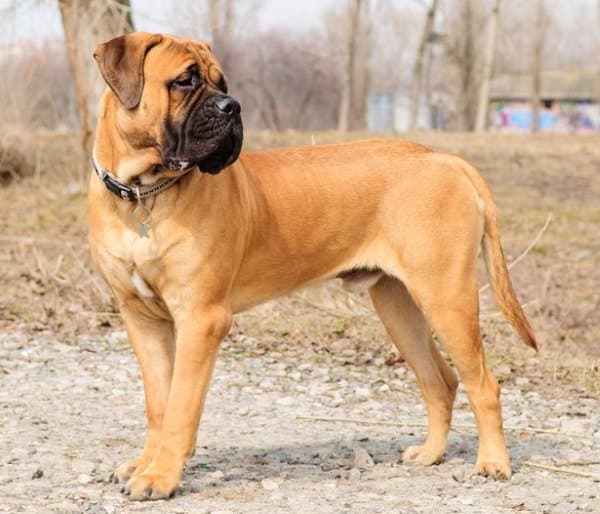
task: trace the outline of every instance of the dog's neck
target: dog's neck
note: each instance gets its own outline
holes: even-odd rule
[[[183,175],[182,171],[169,169],[163,165],[161,153],[155,146],[133,146],[127,138],[123,136],[123,130],[117,116],[118,111],[117,100],[111,93],[106,93],[102,99],[93,152],[96,164],[106,171],[113,177],[120,182],[127,185],[137,183],[144,185],[154,184],[162,179],[179,177]],[[117,131],[108,131],[108,126],[117,127]]]

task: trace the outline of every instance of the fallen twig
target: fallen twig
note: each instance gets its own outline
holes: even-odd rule
[[[338,422],[346,423],[379,425],[386,426],[427,428],[428,425],[424,423],[411,423],[353,418],[335,417],[327,417],[304,415],[298,414],[295,419],[309,421]],[[561,430],[530,427],[505,426],[504,429],[508,431],[518,431],[542,434],[557,435],[576,438],[588,438],[589,436],[585,434],[560,431]],[[456,424],[452,423],[451,428],[458,429],[476,429],[476,425],[464,424]]]
[[[489,309],[491,310],[481,312],[480,319],[485,319],[483,320],[491,319],[502,316],[502,312],[497,309]],[[526,303],[522,304],[523,309],[525,309],[540,302],[536,299],[534,299]]]
[[[332,417],[324,417],[298,414],[294,417],[299,420],[310,421],[339,422],[359,424],[371,424],[387,426],[402,427],[402,426],[409,427],[419,427],[417,428],[427,427],[427,425],[420,423],[401,423],[390,421],[358,419],[354,418]]]
[[[568,461],[562,462],[562,461],[559,463],[561,467],[568,466],[593,466],[600,465],[600,460],[591,460],[587,461]]]
[[[111,297],[108,293],[105,287],[97,279],[95,274],[91,271],[77,254],[75,250],[71,244],[67,244],[67,247],[71,253],[73,258],[73,262],[77,265],[86,277],[93,288],[101,299],[106,302],[110,301]]]
[[[521,254],[508,265],[508,269],[510,270],[524,258],[537,244],[548,227],[553,216],[552,212],[548,214],[548,215],[543,226],[538,232],[533,240],[525,249]],[[489,282],[479,289],[480,294],[491,286]]]
[[[39,236],[34,236],[4,235],[0,235],[0,241],[11,243],[18,243],[36,245],[45,244],[51,246],[64,247],[64,241],[55,239],[47,238]]]
[[[523,461],[523,466],[540,469],[557,473],[566,474],[588,478],[591,478],[595,481],[600,481],[600,475],[591,473],[583,472],[566,468],[545,465],[531,462],[532,461]]]

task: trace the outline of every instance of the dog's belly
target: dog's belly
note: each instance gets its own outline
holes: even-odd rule
[[[242,311],[264,302],[331,279],[342,279],[345,288],[352,291],[367,289],[373,285],[385,274],[391,274],[393,268],[395,277],[402,279],[397,272],[401,268],[397,262],[390,259],[391,254],[384,241],[376,238],[368,244],[350,244],[344,248],[340,247],[330,251],[322,248],[315,250],[314,254],[294,255],[272,254],[270,263],[256,267],[244,266],[241,276],[231,290],[231,303],[234,312]]]

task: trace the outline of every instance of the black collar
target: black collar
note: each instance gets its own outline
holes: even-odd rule
[[[95,156],[95,151],[92,157],[92,164],[95,171],[98,176],[103,182],[107,189],[123,200],[132,201],[137,201],[159,194],[172,186],[181,178],[193,169],[190,168],[180,175],[176,177],[166,178],[160,178],[157,182],[150,185],[134,184],[130,186],[119,181],[105,169],[100,166]]]

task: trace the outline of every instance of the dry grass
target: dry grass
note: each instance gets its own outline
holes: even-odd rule
[[[484,330],[490,361],[503,381],[513,381],[518,375],[530,378],[530,386],[554,394],[600,395],[600,136],[527,136],[414,133],[410,137],[431,146],[463,155],[481,169],[496,197],[500,213],[503,237],[509,260],[513,260],[528,246],[551,212],[554,218],[538,243],[512,271],[513,279],[534,325],[541,346],[538,357],[519,343],[501,316],[497,316],[488,293],[482,295]],[[0,190],[0,330],[56,331],[65,342],[80,334],[98,335],[121,325],[111,299],[91,264],[87,248],[85,199],[75,164],[75,137],[41,133],[33,142],[36,174]],[[395,361],[396,356],[364,296],[349,296],[336,285],[306,291],[262,306],[238,317],[235,330],[260,341],[261,352],[282,345],[300,345],[318,352],[327,351],[348,362]],[[260,133],[248,134],[246,148],[258,149],[276,146],[333,142],[343,138],[337,133],[306,134],[291,132],[280,134]],[[368,136],[354,133],[347,139]]]
[[[31,150],[31,137],[22,131],[5,128],[0,139],[0,187],[5,187],[15,180],[25,177],[30,176],[34,174],[35,159],[32,155]]]

